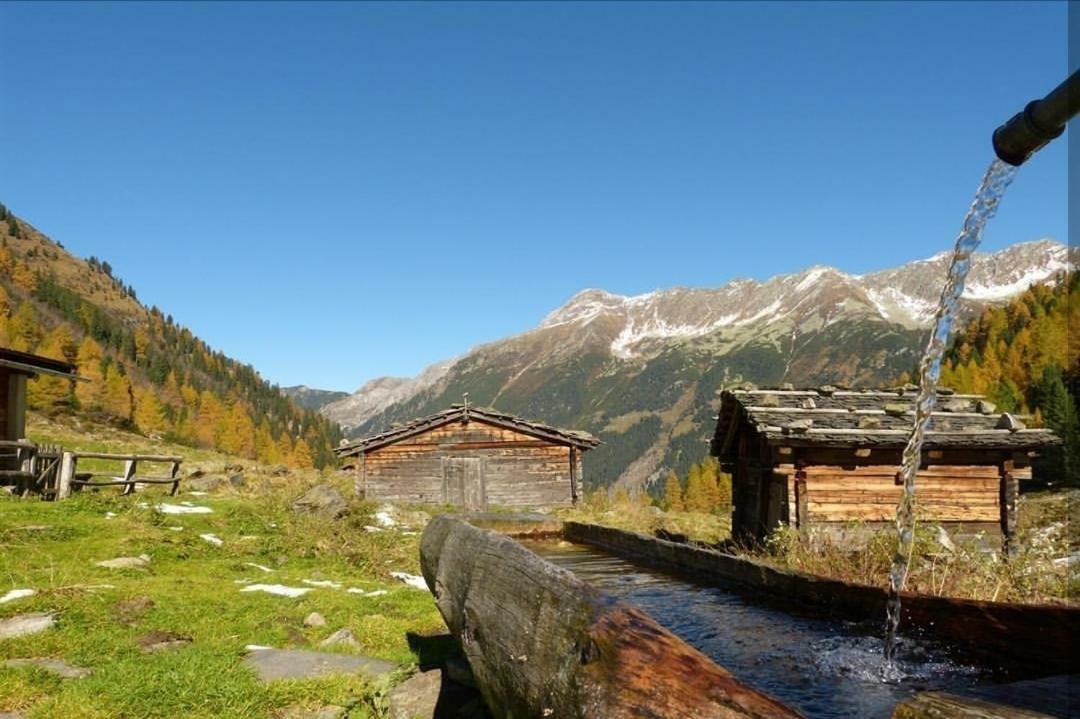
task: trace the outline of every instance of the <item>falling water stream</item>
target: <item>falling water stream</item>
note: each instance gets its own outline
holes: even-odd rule
[[[915,421],[902,456],[901,475],[903,490],[896,516],[898,543],[891,567],[884,648],[883,678],[888,680],[896,675],[895,658],[897,642],[897,631],[901,614],[901,593],[909,570],[915,529],[915,509],[916,475],[920,465],[922,448],[936,398],[936,391],[944,352],[970,267],[973,253],[979,246],[986,223],[995,213],[1005,191],[1015,176],[1017,168],[995,159],[987,170],[957,238],[946,281],[940,298],[933,329],[921,361],[919,373],[919,386],[915,407]]]

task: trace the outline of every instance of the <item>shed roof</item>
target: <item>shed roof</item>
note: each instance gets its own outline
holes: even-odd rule
[[[733,439],[740,425],[748,426],[763,436],[771,446],[865,447],[902,448],[906,443],[915,418],[914,405],[918,387],[907,385],[889,390],[843,390],[827,386],[815,389],[744,389],[724,391],[712,447],[713,454],[724,459],[732,459]],[[941,387],[924,444],[925,449],[1026,450],[1058,443],[1057,437],[1048,429],[1028,429],[1020,417],[998,412],[993,404],[980,395],[959,394]]]
[[[0,348],[0,367],[4,367],[20,373],[29,375],[44,374],[58,375],[72,379],[77,379],[75,365],[64,361],[6,348]]]
[[[588,450],[599,445],[600,441],[585,432],[562,429],[524,419],[490,408],[459,405],[454,405],[446,410],[414,420],[385,432],[350,442],[334,450],[339,457],[355,456],[402,440],[452,422],[471,419],[514,430],[556,443]]]

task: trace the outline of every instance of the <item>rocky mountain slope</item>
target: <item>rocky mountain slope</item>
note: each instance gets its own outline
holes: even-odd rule
[[[352,396],[323,406],[322,412],[355,436],[386,429],[390,424],[447,407],[469,391],[471,401],[556,424],[590,430],[606,443],[586,456],[586,473],[593,484],[647,485],[669,467],[681,472],[704,454],[719,387],[730,382],[817,384],[828,382],[878,386],[914,366],[935,308],[950,257],[944,253],[896,268],[857,276],[823,265],[759,282],[743,278],[714,289],[676,288],[627,297],[592,288],[579,293],[526,333],[474,348],[461,357],[434,365],[414,379],[384,378],[371,381]],[[1050,281],[1069,265],[1066,246],[1044,239],[976,257],[963,304],[966,316],[989,304],[1001,303],[1035,283]]]

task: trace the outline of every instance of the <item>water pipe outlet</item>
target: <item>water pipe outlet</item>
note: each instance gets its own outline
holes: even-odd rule
[[[995,130],[993,134],[993,145],[997,157],[1010,165],[1019,166],[1045,145],[1062,134],[1068,121],[1080,111],[1080,71],[1074,73],[1043,98],[1032,101],[1020,112]]]

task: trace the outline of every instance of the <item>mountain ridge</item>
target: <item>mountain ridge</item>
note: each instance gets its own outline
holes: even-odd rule
[[[374,379],[351,396],[320,408],[351,436],[382,430],[391,424],[441,409],[469,392],[471,401],[595,433],[607,443],[587,456],[586,470],[598,484],[647,485],[669,467],[681,472],[704,453],[704,438],[717,387],[731,381],[881,384],[914,367],[944,279],[949,252],[858,276],[823,264],[762,280],[736,279],[715,288],[674,287],[627,297],[592,287],[579,291],[526,332],[475,346],[456,358],[435,363],[413,378]],[[1068,247],[1044,238],[976,256],[961,312],[965,318],[987,306],[1001,303],[1035,283],[1050,281],[1071,264]]]

